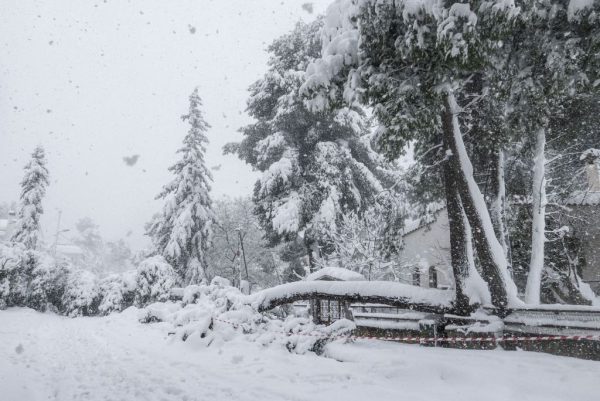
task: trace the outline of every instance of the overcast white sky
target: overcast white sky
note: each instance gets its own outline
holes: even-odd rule
[[[221,156],[224,143],[241,140],[238,128],[251,121],[244,111],[248,86],[266,71],[266,46],[274,39],[290,30],[298,20],[311,20],[325,9],[330,0],[315,0],[312,15],[302,6],[306,0],[182,0],[172,1],[150,0],[48,0],[44,1],[0,0],[0,202],[17,200],[23,167],[36,144],[46,147],[51,183],[45,201],[44,229],[49,243],[56,227],[58,210],[62,210],[62,228],[71,228],[80,217],[89,216],[99,224],[102,234],[110,241],[124,236],[136,248],[144,246],[143,226],[162,205],[153,199],[170,177],[167,168],[176,160],[175,152],[188,128],[179,118],[187,111],[189,93],[197,85],[204,100],[206,118],[212,126],[207,158],[210,166],[222,166],[214,172],[213,197],[250,195],[256,177],[246,165],[233,156]],[[139,161],[132,167],[123,162],[123,157],[139,154]]]

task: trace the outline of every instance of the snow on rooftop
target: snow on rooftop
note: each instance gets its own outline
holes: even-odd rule
[[[317,271],[310,274],[304,279],[307,281],[314,281],[323,279],[325,277],[329,277],[337,280],[344,281],[365,281],[366,279],[362,274],[343,268],[338,267],[330,266]]]
[[[582,153],[579,160],[584,161],[590,159],[590,160],[594,160],[598,158],[600,158],[600,149],[598,149],[590,148]]]
[[[6,219],[0,219],[0,230],[4,230],[8,227],[9,221]]]
[[[600,191],[575,191],[565,202],[565,204],[570,205],[585,205],[587,206],[600,205]]]
[[[445,204],[432,205],[432,206],[428,212],[422,216],[416,219],[411,219],[406,221],[404,225],[403,234],[405,236],[410,234],[420,229],[433,223],[437,220],[439,216],[439,212],[446,208]]]
[[[84,253],[82,249],[78,246],[70,244],[57,244],[56,249],[57,253],[65,255],[81,255]]]

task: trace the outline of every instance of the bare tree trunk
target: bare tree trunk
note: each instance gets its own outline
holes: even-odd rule
[[[541,280],[544,265],[545,229],[546,188],[545,171],[545,149],[546,137],[544,128],[540,128],[537,133],[536,138],[536,144],[534,160],[532,199],[533,218],[532,227],[532,243],[530,265],[525,294],[525,301],[530,304],[540,304]]]
[[[492,221],[496,235],[505,253],[507,260],[509,260],[509,249],[507,237],[505,209],[506,202],[505,175],[505,161],[504,152],[502,149],[498,149],[493,155],[491,177],[491,189],[492,197],[490,207]]]
[[[490,291],[492,304],[498,308],[501,313],[506,310],[510,303],[518,303],[516,287],[509,274],[507,260],[501,245],[495,235],[489,212],[486,207],[483,195],[473,178],[473,169],[465,148],[459,126],[457,115],[459,111],[453,92],[449,89],[446,96],[443,129],[445,140],[448,144],[452,154],[451,162],[456,172],[456,181],[462,205],[472,230],[473,242],[480,263],[483,276],[487,283]]]

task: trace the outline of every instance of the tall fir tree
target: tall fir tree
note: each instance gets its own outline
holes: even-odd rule
[[[302,239],[308,253],[310,268],[314,270],[316,260],[323,252],[325,233],[335,229],[343,214],[349,212],[362,213],[382,189],[385,176],[378,158],[368,145],[365,114],[358,108],[345,108],[342,116],[327,112],[312,112],[305,105],[299,90],[303,83],[307,65],[320,54],[319,30],[322,24],[321,19],[309,24],[299,23],[292,32],[276,40],[268,49],[271,54],[269,71],[250,88],[251,95],[247,109],[256,122],[241,129],[245,137],[241,143],[228,145],[226,151],[238,153],[239,157],[261,172],[254,191],[255,211],[272,244]]]
[[[30,250],[34,250],[37,248],[41,234],[40,219],[43,213],[42,200],[46,192],[46,188],[49,184],[49,179],[44,150],[42,146],[37,146],[31,155],[31,159],[26,165],[24,169],[25,173],[21,185],[20,205],[19,207],[17,223],[11,241],[20,243]]]
[[[190,104],[189,113],[181,118],[189,122],[190,128],[183,141],[183,146],[176,152],[181,155],[181,159],[169,169],[176,177],[163,188],[157,199],[165,199],[165,204],[161,214],[150,225],[149,233],[158,252],[175,268],[183,284],[192,284],[200,282],[203,276],[206,278],[206,255],[212,238],[212,226],[215,219],[210,195],[212,176],[205,164],[205,154],[208,141],[206,134],[210,126],[204,119],[201,110],[202,102],[196,88],[189,98]]]

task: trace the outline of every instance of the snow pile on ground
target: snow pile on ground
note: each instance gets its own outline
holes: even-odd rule
[[[259,313],[248,301],[247,297],[225,279],[217,277],[208,285],[192,285],[184,288],[182,302],[156,302],[140,311],[139,319],[141,323],[169,322],[169,333],[174,339],[186,342],[196,346],[205,347],[222,344],[240,336],[248,340],[265,346],[269,345],[282,346],[295,353],[303,354],[310,351],[320,353],[326,343],[336,340],[345,341],[343,335],[349,333],[357,327],[350,320],[339,320],[329,326],[317,325],[311,322],[310,318],[291,316],[281,320],[276,314]]]
[[[132,401],[280,401],[284,400],[305,401],[426,400],[463,401],[477,400],[496,401],[518,400],[523,401],[596,401],[598,397],[598,374],[600,363],[531,352],[481,351],[426,347],[371,340],[358,340],[353,343],[330,343],[325,346],[324,357],[309,353],[298,355],[280,349],[246,341],[242,335],[220,346],[194,348],[180,341],[168,341],[166,333],[170,323],[141,324],[136,321],[137,308],[103,317],[81,317],[73,319],[23,308],[10,308],[0,312],[0,400],[36,401],[41,400],[66,401],[82,400],[89,401],[123,400]]]

